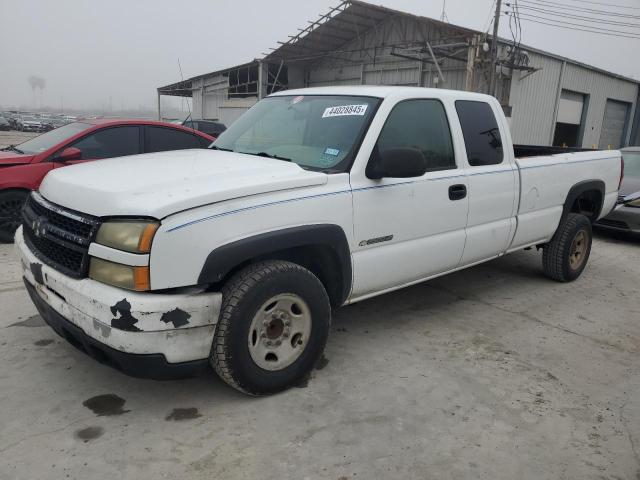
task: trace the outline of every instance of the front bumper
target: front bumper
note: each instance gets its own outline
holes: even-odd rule
[[[221,304],[221,294],[196,291],[186,293],[164,294],[131,292],[103,284],[90,279],[75,280],[62,274],[38,260],[25,243],[21,227],[16,234],[15,243],[21,255],[24,280],[28,291],[41,316],[55,331],[72,344],[99,361],[110,365],[132,376],[151,378],[174,378],[198,374],[206,369]]]
[[[625,232],[640,233],[640,208],[634,207],[630,207],[623,205],[617,205],[613,211],[610,214],[596,222],[596,226],[616,231]]]

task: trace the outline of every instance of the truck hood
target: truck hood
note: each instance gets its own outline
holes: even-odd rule
[[[16,152],[10,151],[0,151],[0,167],[7,166],[25,164],[29,163],[33,160],[33,155],[24,154],[20,154]]]
[[[325,173],[306,171],[294,163],[237,153],[211,150],[181,150],[109,159],[54,169],[45,178],[40,188],[40,193],[51,202],[81,212],[97,216],[148,216],[160,219],[177,212],[230,199],[276,191],[324,184],[328,181]]]

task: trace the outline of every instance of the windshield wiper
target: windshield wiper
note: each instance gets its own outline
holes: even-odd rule
[[[220,147],[219,147],[215,145],[211,145],[211,146],[207,148],[215,150],[224,151],[233,152],[233,150],[231,149]]]
[[[253,152],[238,152],[247,154],[252,155],[269,158],[286,161],[291,162],[292,162],[292,159],[284,157],[279,156],[274,154],[270,154],[266,152],[263,151],[255,153]]]
[[[20,154],[24,154],[24,152],[16,147],[15,145],[10,145],[6,147],[1,149],[3,151],[13,151]]]

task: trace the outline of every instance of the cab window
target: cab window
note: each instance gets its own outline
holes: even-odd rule
[[[415,148],[422,152],[427,162],[427,171],[455,169],[456,165],[452,140],[448,120],[443,106],[440,101],[431,99],[415,99],[400,102],[393,109],[389,115],[378,139],[376,151],[378,153],[389,149],[402,148]]]
[[[468,161],[471,166],[482,166],[500,164],[503,160],[503,149],[500,131],[495,117],[491,107],[488,103],[477,101],[456,101],[456,108],[463,132]]]

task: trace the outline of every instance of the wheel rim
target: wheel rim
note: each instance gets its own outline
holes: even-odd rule
[[[279,294],[266,301],[255,314],[248,333],[248,345],[251,358],[261,368],[271,371],[281,370],[295,362],[303,352],[308,344],[312,323],[311,311],[305,301],[296,294]]]
[[[10,233],[16,230],[19,226],[21,222],[21,212],[24,201],[17,199],[10,200],[6,200],[0,203],[0,231],[5,231]]]
[[[573,240],[571,245],[569,262],[570,266],[573,270],[577,270],[583,263],[586,257],[587,247],[587,235],[584,230],[580,230],[576,235]]]

